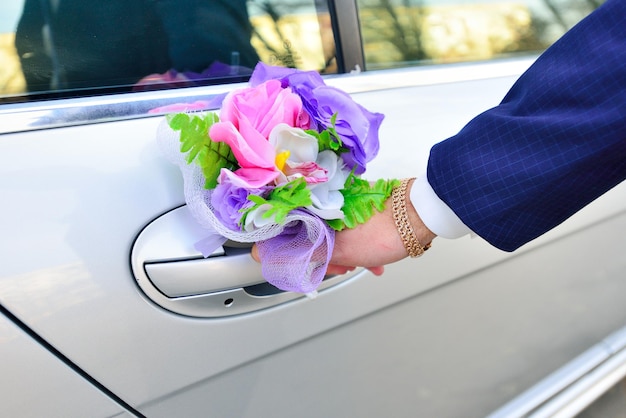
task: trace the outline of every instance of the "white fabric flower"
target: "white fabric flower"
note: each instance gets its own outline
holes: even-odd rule
[[[274,215],[266,218],[264,216],[266,212],[272,208],[272,206],[268,204],[262,204],[257,208],[250,211],[247,215],[243,226],[243,230],[247,232],[251,232],[273,223],[275,222]]]
[[[341,209],[344,203],[344,199],[343,195],[340,191],[344,186],[346,180],[350,173],[350,171],[345,165],[342,159],[332,151],[329,150],[320,152],[317,159],[317,164],[326,170],[328,181],[321,183],[310,185],[311,193],[313,204],[306,208],[323,219],[343,219],[344,215]]]
[[[292,127],[286,124],[278,124],[270,131],[269,139],[270,144],[275,147],[276,155],[276,165],[281,173],[276,180],[277,185],[284,184],[300,177],[304,177],[308,184],[313,184],[327,181],[328,179],[325,170],[316,163],[318,156],[319,147],[317,139],[313,136],[308,134],[302,129]]]

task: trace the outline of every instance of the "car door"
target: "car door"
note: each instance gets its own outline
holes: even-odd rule
[[[393,263],[380,278],[362,269],[325,280],[316,299],[267,286],[246,245],[230,243],[205,260],[192,245],[204,235],[186,209],[180,172],[161,155],[155,136],[171,104],[194,103],[215,110],[214,99],[245,84],[253,60],[323,72],[326,82],[349,93],[367,109],[385,114],[379,154],[365,173],[368,178],[408,177],[423,172],[431,145],[455,133],[476,114],[497,104],[518,76],[532,63],[539,50],[590,9],[568,14],[534,4],[475,3],[271,1],[223,2],[243,7],[227,17],[213,17],[201,2],[79,2],[6,2],[0,7],[8,20],[5,41],[16,80],[7,77],[0,106],[0,303],[4,320],[0,349],[8,371],[2,379],[2,409],[12,416],[288,417],[485,416],[626,324],[624,237],[626,203],[622,184],[547,235],[508,255],[478,239],[438,240],[423,258]],[[167,45],[168,59],[154,59],[152,48]],[[231,46],[243,32],[253,48]],[[195,63],[197,55],[221,52],[208,63]],[[78,29],[104,40],[77,41]],[[224,29],[204,38],[203,31],[221,23]],[[61,10],[71,15],[68,22],[58,17]],[[189,30],[201,42],[182,37]],[[529,34],[543,26],[542,37]]]

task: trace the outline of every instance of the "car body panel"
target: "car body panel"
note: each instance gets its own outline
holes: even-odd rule
[[[44,346],[5,317],[0,317],[0,367],[3,377],[0,381],[0,390],[3,395],[0,405],[0,415],[7,417],[68,417],[72,416],[123,417],[130,416],[114,401],[110,399],[90,382],[84,379],[54,355]]]

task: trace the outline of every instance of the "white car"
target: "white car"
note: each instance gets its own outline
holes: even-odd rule
[[[205,260],[192,246],[202,234],[186,209],[180,172],[160,154],[155,133],[164,116],[163,106],[207,100],[246,84],[249,45],[263,62],[322,71],[327,83],[348,92],[367,109],[384,114],[380,153],[368,168],[365,178],[409,177],[423,171],[431,145],[456,133],[472,116],[495,105],[540,51],[589,11],[588,2],[571,0],[558,8],[551,2],[395,1],[349,1],[291,0],[214,2],[195,12],[201,1],[4,1],[0,7],[3,52],[0,98],[0,416],[7,417],[454,417],[575,416],[626,377],[626,184],[617,187],[550,232],[510,254],[499,251],[479,238],[437,239],[426,255],[389,265],[381,278],[362,269],[325,279],[315,300],[267,285],[246,246],[225,246]],[[176,66],[176,62],[213,53],[225,44],[227,65],[205,72]],[[148,62],[148,46],[166,46],[171,56],[152,71],[123,68]],[[247,6],[228,18],[208,16],[210,10],[239,3]],[[191,31],[196,36],[219,29],[205,44],[180,37]],[[240,50],[229,46],[243,33],[251,43]],[[626,397],[619,390],[614,405],[624,406]],[[186,23],[173,17],[178,13],[195,21]],[[141,40],[160,20],[162,27]]]

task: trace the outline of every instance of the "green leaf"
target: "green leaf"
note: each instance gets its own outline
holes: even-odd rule
[[[222,168],[234,170],[239,167],[230,147],[226,143],[213,141],[209,136],[209,130],[212,125],[220,120],[218,115],[212,112],[204,114],[194,114],[180,113],[167,115],[166,119],[170,127],[176,131],[180,131],[180,152],[187,153],[186,161],[189,165],[193,162],[199,165],[205,178],[205,188],[212,189],[217,185],[217,179]]]
[[[331,150],[337,153],[344,153],[349,151],[348,149],[342,146],[342,142],[336,130],[335,125],[337,117],[337,113],[334,113],[330,120],[331,126],[321,132],[318,132],[314,130],[306,130],[305,132],[317,138],[318,141],[319,151],[320,152],[327,150]]]
[[[288,213],[297,208],[308,206],[312,204],[311,195],[304,178],[299,178],[281,186],[274,188],[266,199],[257,195],[249,195],[247,198],[256,204],[252,207],[244,209],[241,224],[245,223],[245,219],[250,212],[265,204],[272,206],[263,215],[264,219],[274,217],[275,222],[279,224],[283,223]]]
[[[341,192],[344,197],[344,204],[342,208],[344,215],[344,220],[334,220],[328,223],[332,228],[339,231],[345,228],[353,228],[360,224],[367,222],[374,214],[374,210],[381,212],[385,209],[385,203],[390,196],[394,188],[401,183],[397,180],[387,180],[379,179],[373,184],[356,176],[352,173],[348,178]]]
[[[345,228],[345,224],[343,219],[332,219],[330,220],[326,220],[327,224],[333,229],[337,231],[340,231]]]
[[[166,115],[166,119],[170,127],[174,130],[181,130],[184,125],[188,122],[188,115],[183,113],[178,113],[176,114],[170,114]]]

